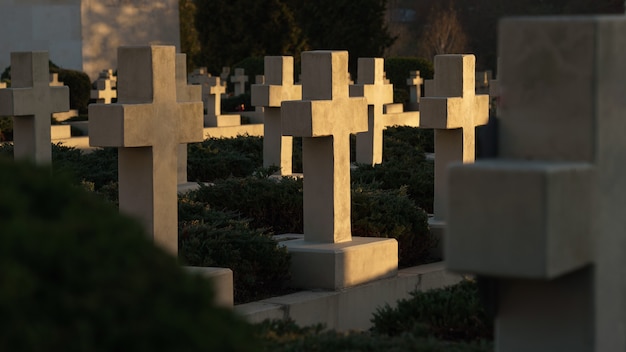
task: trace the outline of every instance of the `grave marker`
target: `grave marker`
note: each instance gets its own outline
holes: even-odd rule
[[[241,95],[245,93],[245,85],[247,81],[248,83],[248,77],[249,76],[245,75],[245,72],[243,68],[235,68],[235,73],[232,77],[231,75],[230,81],[234,84],[234,95],[237,96]]]
[[[151,46],[147,47],[121,47],[118,51],[119,72],[118,102],[114,104],[93,104],[89,106],[90,134],[90,145],[95,146],[118,147],[119,187],[119,198],[120,210],[139,218],[156,243],[175,255],[177,254],[177,160],[179,143],[202,142],[202,104],[198,102],[178,102],[177,98],[175,46]]]
[[[501,22],[499,47],[501,60],[499,75],[503,98],[499,127],[499,158],[470,165],[455,165],[450,170],[449,214],[445,264],[452,270],[479,274],[492,280],[498,288],[494,293],[497,351],[626,351],[626,288],[624,244],[626,240],[626,183],[625,178],[626,143],[622,133],[626,130],[626,108],[623,85],[626,80],[626,18],[615,16],[559,17],[506,19]]]
[[[352,237],[350,215],[350,134],[367,130],[367,102],[363,97],[349,98],[348,77],[348,53],[344,51],[313,51],[302,53],[302,101],[286,101],[282,103],[282,118],[283,134],[303,137],[304,199],[304,239],[283,242],[292,255],[292,275],[295,286],[337,289],[395,275],[397,271],[397,242],[393,239],[368,238]]]
[[[367,131],[356,134],[356,161],[359,163],[373,165],[382,163],[383,131],[386,127],[383,118],[383,107],[387,104],[393,103],[393,85],[385,83],[384,70],[384,59],[380,58],[358,58],[358,83],[350,86],[350,95],[354,97],[365,97],[368,105],[368,127]]]
[[[415,111],[419,110],[419,106],[421,95],[422,97],[421,90],[421,86],[424,82],[424,79],[420,75],[420,71],[415,70],[409,72],[410,76],[406,81],[406,83],[409,88],[409,100],[408,107],[410,111]]]
[[[280,175],[292,175],[293,137],[282,134],[281,122],[281,102],[289,100],[302,100],[302,86],[294,84],[294,61],[292,56],[265,56],[264,61],[265,84],[256,84],[251,87],[252,105],[265,108],[264,118],[263,167],[276,166],[280,167]]]
[[[488,122],[489,96],[475,94],[475,57],[471,55],[436,55],[435,60],[435,76],[433,82],[434,87],[433,96],[424,97],[420,104],[421,115],[420,128],[435,128],[435,176],[434,219],[440,221],[446,220],[446,205],[445,200],[446,192],[446,169],[452,162],[459,161],[469,164],[475,160],[475,130],[477,126],[484,125]]]
[[[204,118],[204,126],[213,127],[236,126],[241,124],[241,120],[240,115],[230,114],[221,115],[221,96],[226,90],[225,85],[222,85],[219,77],[207,76],[208,88],[208,94],[206,98],[206,114]]]
[[[101,76],[97,81],[96,79],[96,89],[92,90],[91,91],[90,99],[96,99],[96,103],[111,104],[115,98],[117,100],[117,90],[114,88],[116,81],[109,78],[105,78]]]
[[[0,90],[0,115],[13,116],[14,128],[14,159],[29,158],[38,163],[51,163],[51,113],[69,111],[69,88],[65,86],[50,86],[48,52],[13,52],[11,56],[12,78],[12,87]]]

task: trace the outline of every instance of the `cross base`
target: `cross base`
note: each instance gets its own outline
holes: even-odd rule
[[[206,115],[204,117],[204,127],[220,127],[237,126],[241,125],[241,116],[238,114],[227,114],[223,115],[212,116]]]
[[[398,244],[395,239],[360,237],[352,237],[351,241],[339,243],[315,243],[299,239],[282,242],[291,255],[292,285],[297,288],[314,289],[323,289],[336,290],[394,276],[397,274],[398,255]]]

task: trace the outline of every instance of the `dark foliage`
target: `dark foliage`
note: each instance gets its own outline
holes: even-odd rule
[[[39,168],[2,159],[0,163],[0,222],[2,229],[0,246],[0,349],[7,351],[102,351],[124,350],[143,351],[167,350],[202,351],[216,350],[249,351],[256,349],[249,327],[228,309],[214,307],[211,282],[184,272],[174,258],[155,247],[141,229],[138,223],[120,215],[117,209],[102,202],[79,187],[71,186],[67,180],[54,176],[49,169]]]
[[[411,298],[398,301],[397,307],[386,306],[377,310],[372,320],[374,326],[372,330],[376,333],[393,336],[410,331],[426,329],[429,335],[446,340],[457,341],[471,341],[484,339],[493,340],[493,320],[488,317],[481,303],[477,284],[473,281],[465,280],[458,284],[445,288],[432,290],[424,292],[418,291],[411,292]]]
[[[266,298],[286,292],[290,271],[290,258],[285,248],[278,246],[267,231],[249,226],[249,220],[241,219],[234,213],[213,210],[210,206],[191,199],[193,195],[182,197],[179,202],[179,256],[188,265],[204,267],[225,267],[233,270],[234,282],[234,297],[237,304]]]

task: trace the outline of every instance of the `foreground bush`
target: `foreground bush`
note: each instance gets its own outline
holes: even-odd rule
[[[181,270],[175,259],[154,246],[135,221],[119,215],[118,210],[103,203],[80,187],[70,186],[67,180],[52,176],[51,170],[0,159],[0,314],[0,350],[9,351],[251,351],[256,349],[249,326],[226,309],[214,307],[211,283]]]
[[[200,143],[188,144],[188,180],[193,182],[197,181],[206,182],[229,177],[242,177],[250,175],[256,170],[263,166],[263,161],[262,157],[263,149],[263,139],[260,137],[246,136],[239,136],[235,138],[226,138],[222,139],[214,138],[210,138]]]

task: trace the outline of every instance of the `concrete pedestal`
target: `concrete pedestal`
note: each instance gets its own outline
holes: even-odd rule
[[[292,256],[292,286],[299,288],[311,288],[337,290],[361,284],[375,280],[392,277],[397,274],[398,251],[398,244],[395,239],[358,237],[352,237],[351,241],[339,243],[322,243],[308,242],[301,239],[282,242]]]

